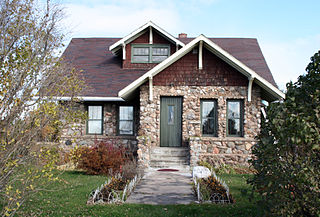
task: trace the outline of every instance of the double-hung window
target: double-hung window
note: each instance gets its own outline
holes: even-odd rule
[[[119,122],[118,120],[119,126],[118,125],[119,130],[119,134],[122,135],[133,135],[134,119],[134,111],[133,106],[119,106]]]
[[[170,52],[170,46],[168,45],[152,45],[144,44],[138,45],[140,44],[134,44],[136,45],[132,45],[132,62],[135,63],[158,63],[163,61],[164,60],[169,56]]]
[[[103,126],[103,106],[99,105],[95,105],[93,106],[89,105],[88,107],[88,111],[87,130],[87,134],[102,134]]]
[[[217,136],[217,111],[217,101],[215,100],[201,100],[201,125],[202,135],[205,136]]]
[[[230,136],[243,136],[243,130],[244,114],[243,116],[244,111],[243,104],[243,100],[228,100],[227,103],[227,135]]]

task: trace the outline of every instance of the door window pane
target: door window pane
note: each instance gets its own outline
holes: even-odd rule
[[[103,124],[102,106],[88,106],[88,112],[87,129],[87,133],[90,134],[102,134],[102,122]]]
[[[214,100],[202,100],[201,103],[201,114],[202,134],[206,136],[216,136],[217,134],[217,124],[216,122],[217,118],[216,103],[218,103]]]
[[[124,135],[133,135],[133,123],[134,115],[133,106],[119,106],[119,134]]]
[[[168,123],[169,125],[173,125],[174,123],[174,106],[172,105],[168,105]]]
[[[227,130],[228,130],[227,134],[231,136],[242,136],[243,134],[243,102],[240,100],[231,100],[227,102],[227,107],[228,123],[227,121],[228,126]]]

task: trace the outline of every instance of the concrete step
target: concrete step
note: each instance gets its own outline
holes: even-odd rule
[[[188,159],[184,158],[186,159],[178,159],[172,158],[170,159],[158,159],[154,160],[156,159],[151,159],[151,162],[158,162],[167,163],[176,164],[178,165],[188,163]]]
[[[166,161],[168,162],[162,161],[150,161],[150,167],[155,168],[167,168],[184,167],[189,167],[188,162],[184,161],[185,162],[180,161],[182,162],[170,162]]]
[[[180,147],[176,148],[170,147],[171,148],[165,147],[156,147],[151,149],[151,154],[169,155],[172,156],[185,156],[189,154],[189,152],[188,148]]]
[[[165,160],[163,161],[170,160],[168,161],[173,160],[184,160],[188,159],[188,155],[180,155],[174,156],[176,155],[158,154],[151,154],[151,160]]]
[[[155,147],[151,149],[150,163],[150,167],[155,168],[170,168],[185,167],[189,166],[189,149],[184,147]]]

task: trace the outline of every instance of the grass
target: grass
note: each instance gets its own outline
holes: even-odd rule
[[[105,182],[105,176],[92,176],[86,175],[80,172],[65,172],[60,177],[65,181],[53,183],[49,186],[50,190],[39,193],[33,196],[30,200],[26,201],[17,214],[19,216],[118,216],[188,216],[260,216],[259,210],[255,204],[249,202],[247,198],[241,194],[241,191],[249,190],[249,186],[245,183],[249,175],[241,175],[237,174],[233,175],[225,174],[220,176],[228,185],[232,194],[236,200],[236,204],[230,205],[202,204],[180,205],[146,205],[134,204],[112,205],[100,205],[88,206],[86,203],[89,193],[98,186]]]

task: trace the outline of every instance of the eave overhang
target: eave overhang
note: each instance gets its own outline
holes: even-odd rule
[[[219,46],[203,35],[200,35],[182,48],[166,59],[124,88],[118,92],[118,96],[125,99],[136,89],[145,82],[151,77],[153,77],[166,68],[175,62],[189,52],[202,41],[204,46],[210,51],[216,55],[244,75],[249,79],[253,79],[254,83],[260,86],[263,90],[268,96],[268,101],[273,101],[283,99],[285,98],[285,94],[265,79],[263,78],[254,71],[241,62]]]
[[[120,102],[125,101],[125,100],[119,97],[93,97],[83,96],[80,96],[76,97],[72,97],[78,99],[79,101],[88,102]],[[70,101],[72,98],[70,97],[52,97],[51,100],[60,101]]]

